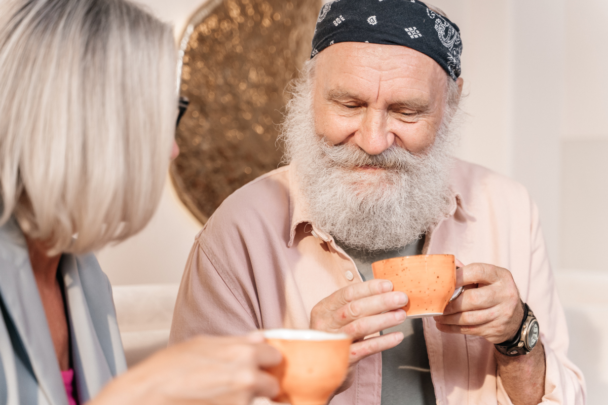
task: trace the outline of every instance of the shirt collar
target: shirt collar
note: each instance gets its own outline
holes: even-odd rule
[[[292,163],[289,170],[290,208],[290,215],[291,219],[290,226],[290,231],[288,245],[289,249],[293,246],[296,235],[297,228],[302,224],[308,224],[304,228],[306,232],[310,232],[317,236],[321,237],[325,241],[329,241],[331,236],[316,228],[314,222],[312,221],[308,211],[308,203],[299,185],[295,171],[295,165]]]
[[[304,228],[305,232],[309,232],[327,242],[334,239],[332,236],[315,226],[309,214],[308,205],[307,201],[298,183],[294,164],[291,162],[289,171],[290,207],[290,218],[291,216],[289,239],[287,246],[290,248],[293,246],[297,229],[300,225],[305,224]],[[450,187],[451,194],[450,199],[450,206],[448,218],[453,217],[462,220],[473,220],[474,218],[467,208],[467,204],[464,199],[463,194],[457,187],[455,182],[451,180]]]

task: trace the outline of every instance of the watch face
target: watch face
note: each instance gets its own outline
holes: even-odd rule
[[[529,328],[529,332],[527,335],[527,345],[530,350],[535,347],[538,341],[539,337],[539,325],[537,321],[533,320],[530,324]]]

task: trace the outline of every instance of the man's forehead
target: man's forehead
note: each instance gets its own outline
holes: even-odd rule
[[[369,43],[353,42],[344,42],[333,45],[319,54],[319,58],[327,54],[336,53],[342,55],[346,53],[353,54],[365,54],[372,55],[379,59],[387,59],[401,56],[420,57],[428,60],[436,64],[430,57],[420,52],[405,46]]]
[[[444,71],[434,60],[419,52],[403,46],[372,44],[348,42],[336,44],[328,48],[318,55],[316,70],[316,77],[321,81],[324,88],[336,92],[352,91],[358,85],[366,85],[375,86],[382,84],[394,87],[397,92],[400,86],[425,92],[444,91],[448,77]]]

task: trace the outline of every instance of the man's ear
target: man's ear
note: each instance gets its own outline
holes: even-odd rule
[[[461,77],[457,79],[457,83],[459,90],[459,99],[462,95],[463,88],[464,82],[464,81],[462,77]]]

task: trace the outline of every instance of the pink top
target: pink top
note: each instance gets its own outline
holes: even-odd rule
[[[69,369],[69,370],[61,372],[68,400],[68,405],[79,405],[75,398],[74,387],[74,369]]]
[[[217,335],[241,334],[259,328],[309,328],[311,309],[322,299],[348,285],[362,282],[354,262],[335,242],[332,237],[317,227],[308,214],[306,201],[289,166],[272,172],[251,182],[226,199],[209,220],[196,240],[186,267],[174,315],[170,340],[173,344],[202,333]],[[563,310],[558,298],[541,229],[538,211],[524,187],[509,179],[472,164],[456,161],[451,174],[452,210],[427,236],[424,253],[454,254],[464,263],[490,263],[511,270],[522,299],[530,305],[539,322],[546,359],[545,392],[542,404],[582,404],[586,401],[583,376],[568,358],[568,331]],[[437,329],[433,318],[425,318],[423,322],[432,379],[438,403],[442,405],[513,404],[502,385],[494,356],[494,346],[485,339],[472,336],[442,333]],[[359,361],[352,386],[332,399],[331,405],[380,405],[382,377],[381,353]]]

